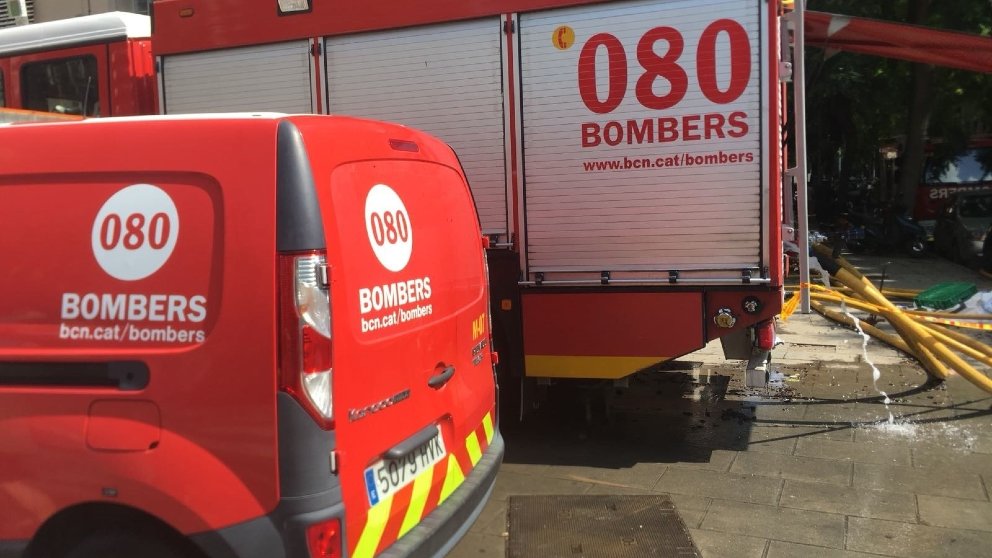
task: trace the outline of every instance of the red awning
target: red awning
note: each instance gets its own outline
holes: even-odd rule
[[[805,11],[805,41],[808,46],[880,56],[992,74],[992,38],[965,33],[941,30],[927,27],[811,11]]]

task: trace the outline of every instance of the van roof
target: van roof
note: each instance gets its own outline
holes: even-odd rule
[[[167,122],[213,120],[274,120],[294,116],[285,113],[263,112],[241,112],[239,113],[215,113],[168,115],[147,115],[112,117],[90,118],[75,117],[65,118],[52,118],[61,122],[70,121],[74,123],[84,123],[94,125],[127,122]]]
[[[407,129],[406,125],[346,115],[317,115],[310,113],[295,114],[272,112],[236,112],[159,115],[145,115],[110,117],[90,118],[74,116],[62,117],[54,113],[41,113],[34,111],[20,111],[34,113],[39,115],[52,114],[53,118],[49,119],[38,119],[22,122],[14,120],[18,127],[32,124],[43,125],[49,125],[53,123],[45,120],[57,120],[56,124],[89,125],[102,125],[129,122],[173,122],[219,120],[276,120],[299,117],[309,117],[345,119],[369,121],[373,121]],[[0,119],[0,127],[13,122],[5,122]]]

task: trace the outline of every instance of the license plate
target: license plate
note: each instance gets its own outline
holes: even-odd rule
[[[443,459],[447,453],[439,429],[434,437],[402,458],[394,460],[386,459],[378,461],[365,470],[364,477],[370,505],[375,506],[383,499],[392,495],[413,481],[417,476]]]

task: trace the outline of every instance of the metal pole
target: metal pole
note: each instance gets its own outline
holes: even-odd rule
[[[809,233],[807,191],[806,116],[805,95],[804,28],[805,0],[797,0],[795,4],[793,16],[794,30],[793,59],[793,84],[796,157],[795,178],[797,186],[797,214],[800,282],[805,288],[800,288],[800,312],[806,314],[811,312],[809,285],[810,281],[809,258]]]

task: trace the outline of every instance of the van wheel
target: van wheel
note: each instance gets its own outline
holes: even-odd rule
[[[88,536],[65,554],[63,558],[183,558],[185,554],[163,540],[155,537],[145,537],[124,530],[117,529],[96,532]]]

